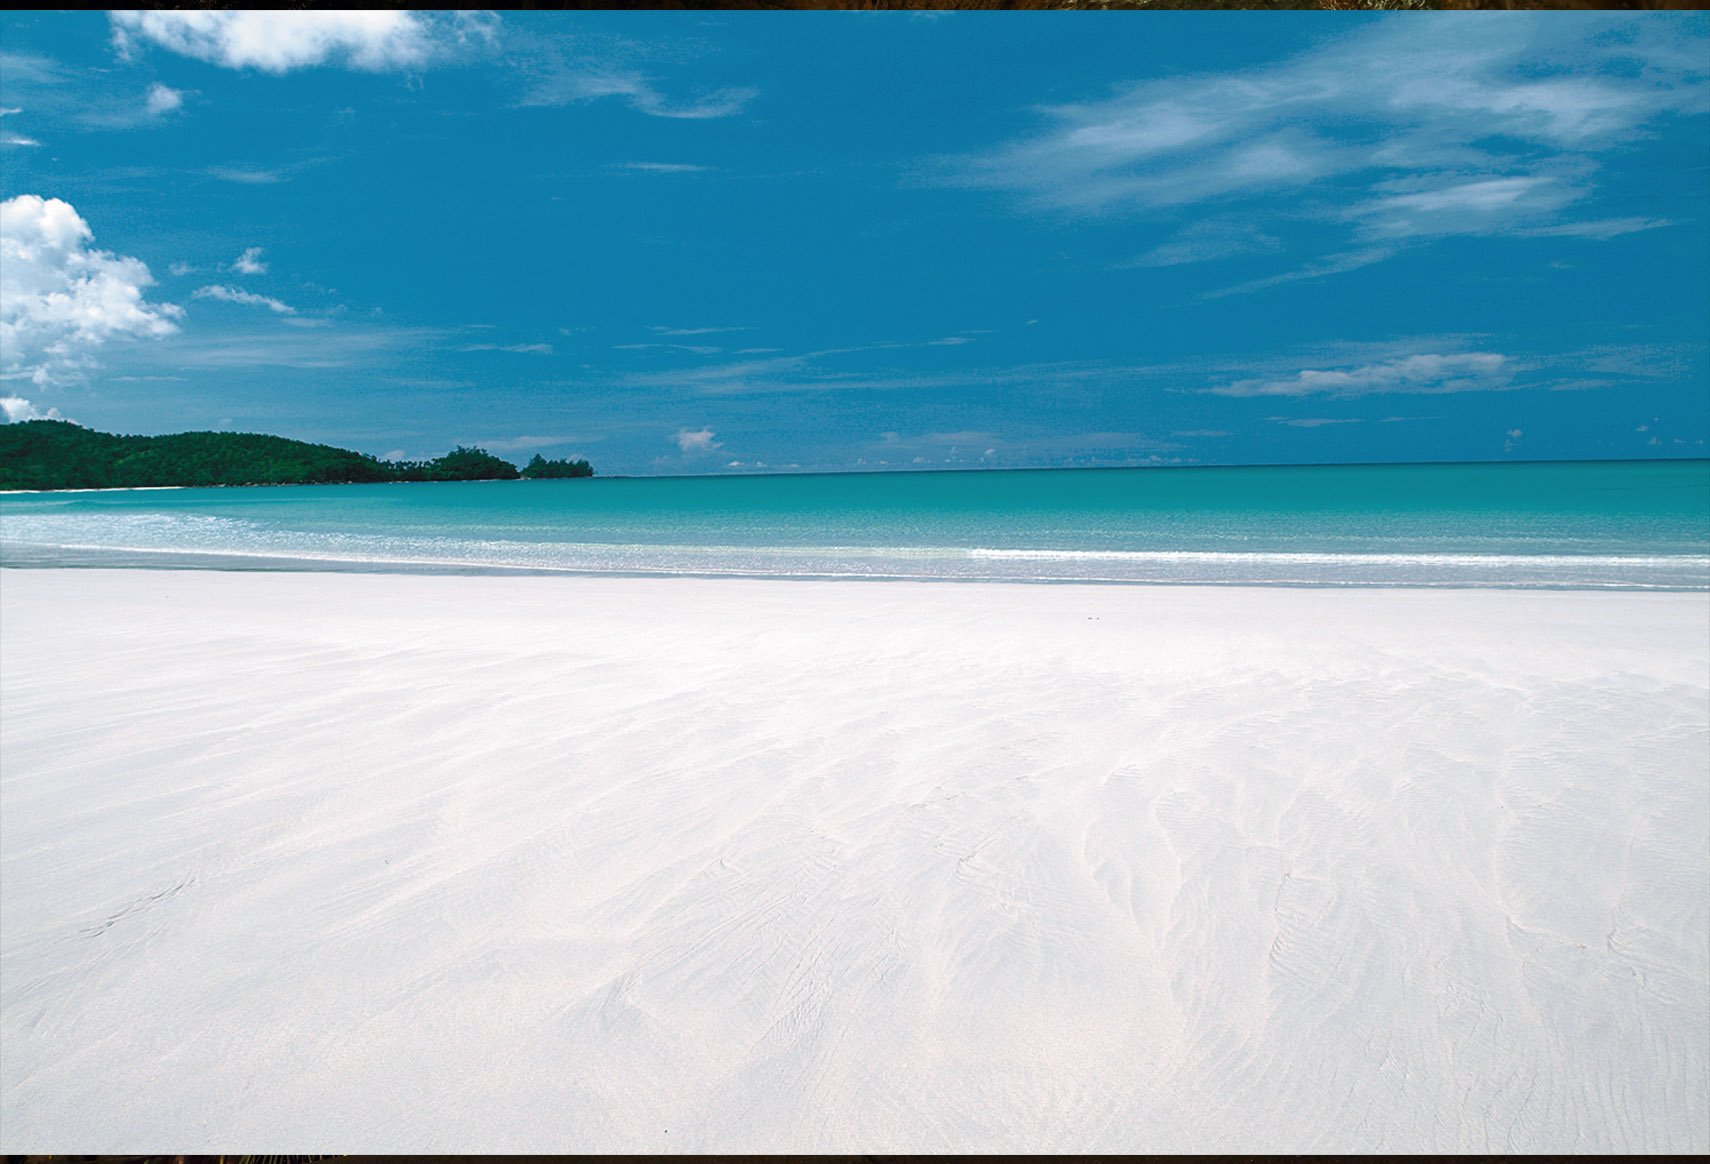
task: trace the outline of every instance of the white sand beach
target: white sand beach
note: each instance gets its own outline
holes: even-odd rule
[[[1710,603],[1703,594],[1249,589],[69,570],[0,571],[0,1140],[16,1152],[810,1151],[1577,1152],[1710,1150]]]

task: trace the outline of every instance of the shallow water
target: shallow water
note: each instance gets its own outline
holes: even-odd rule
[[[1268,584],[1710,589],[1710,461],[1015,471],[652,478],[11,494],[0,499],[0,564],[461,572],[567,572],[860,578]]]

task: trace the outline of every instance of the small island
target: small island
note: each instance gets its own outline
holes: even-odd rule
[[[538,454],[522,469],[481,449],[458,447],[446,455],[427,461],[390,461],[345,449],[263,434],[202,431],[156,436],[128,436],[105,433],[60,420],[34,420],[0,426],[0,490],[47,490],[182,486],[186,487],[538,479],[592,477],[594,470],[586,460],[546,460]]]

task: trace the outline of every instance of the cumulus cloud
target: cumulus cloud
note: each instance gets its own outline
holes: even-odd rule
[[[44,413],[38,410],[25,398],[13,395],[0,396],[0,415],[6,423],[17,423],[38,419],[63,419],[56,408],[50,408]]]
[[[1341,370],[1306,369],[1284,379],[1246,379],[1204,390],[1212,394],[1234,397],[1293,397],[1315,395],[1344,398],[1387,393],[1435,394],[1507,388],[1512,370],[1508,358],[1498,353],[1475,352],[1444,355],[1419,354]]]
[[[131,54],[144,42],[222,67],[282,74],[292,69],[334,63],[365,71],[419,68],[465,44],[491,39],[496,17],[478,13],[423,14],[399,11],[287,10],[112,11],[110,17],[114,40],[121,53]]]
[[[183,103],[182,92],[159,83],[153,83],[146,94],[146,110],[149,116],[154,117],[162,116],[181,107]]]
[[[680,429],[673,438],[683,453],[702,453],[716,450],[722,447],[722,442],[715,440],[715,433],[709,427],[694,431]]]
[[[278,314],[290,315],[295,314],[295,308],[275,298],[250,292],[239,288],[223,285],[210,285],[199,288],[193,292],[193,298],[218,300],[242,305],[264,307]]]
[[[111,339],[161,337],[175,332],[182,309],[174,304],[146,302],[143,292],[155,282],[144,261],[90,248],[94,232],[71,205],[57,198],[21,195],[0,202],[0,375],[7,379],[26,379],[40,387],[78,378],[93,362],[94,351]]]
[[[269,265],[261,258],[264,252],[262,247],[251,247],[244,250],[240,256],[232,263],[232,270],[241,274],[250,275],[266,274]]]

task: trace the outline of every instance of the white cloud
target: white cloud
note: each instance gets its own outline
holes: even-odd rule
[[[1277,251],[1283,246],[1280,240],[1265,233],[1252,223],[1239,220],[1218,218],[1197,221],[1180,230],[1172,239],[1125,263],[1117,264],[1118,269],[1164,267],[1212,261],[1238,256]]]
[[[1521,222],[1544,218],[1585,193],[1557,178],[1543,175],[1457,179],[1425,179],[1381,184],[1374,188],[1384,193],[1353,208],[1350,216],[1360,220],[1361,233],[1369,237],[1392,238],[1418,235],[1485,234],[1507,229]]]
[[[110,17],[114,40],[121,53],[130,54],[144,41],[186,56],[233,69],[253,68],[278,75],[296,68],[335,63],[366,71],[419,68],[462,45],[491,38],[496,17],[479,13],[424,14],[398,11],[289,10],[285,11],[112,11]]]
[[[146,109],[149,116],[158,117],[182,107],[183,99],[182,92],[158,83],[153,83],[146,94]]]
[[[456,349],[460,352],[468,353],[477,352],[501,352],[517,354],[550,355],[554,354],[553,345],[546,343],[522,343],[508,345],[486,344],[465,345]]]
[[[14,395],[0,396],[0,414],[6,423],[17,423],[38,419],[49,419],[56,420],[63,419],[56,408],[50,408],[44,413],[37,410],[28,399]]]
[[[700,453],[713,451],[722,447],[722,443],[714,439],[715,434],[709,427],[696,431],[684,429],[678,431],[673,438],[683,453]]]
[[[664,343],[631,343],[625,344],[613,345],[613,350],[656,350],[683,351],[699,355],[711,355],[721,353],[723,349],[719,346]]]
[[[603,55],[565,55],[557,49],[545,75],[522,102],[526,105],[565,105],[611,98],[622,100],[636,111],[654,117],[684,120],[709,120],[733,116],[741,112],[758,94],[759,90],[744,86],[728,86],[701,92],[690,98],[671,98],[661,91],[657,82],[641,70],[612,58],[636,55],[635,47],[614,39],[605,44]],[[634,163],[633,168],[650,169],[655,167],[649,163]]]
[[[275,367],[306,369],[338,369],[358,367],[396,370],[400,352],[418,350],[441,339],[442,332],[416,328],[312,330],[272,327],[260,332],[214,332],[206,329],[186,335],[172,346],[172,365],[176,370]]]
[[[255,168],[217,166],[208,168],[205,172],[210,176],[223,181],[246,185],[269,185],[282,183],[287,179],[278,171]]]
[[[7,132],[0,132],[0,145],[24,147],[37,147],[41,144],[38,140]],[[0,108],[0,117],[15,115],[22,112],[22,108],[14,107]]]
[[[671,174],[708,172],[712,167],[697,164],[645,162],[616,163],[612,168],[637,172]]]
[[[1635,217],[1626,217],[1591,221],[1572,222],[1546,227],[1535,228],[1522,232],[1529,236],[1552,237],[1579,237],[1602,240],[1622,235],[1676,225],[1673,220]]]
[[[1672,111],[1703,112],[1703,37],[1684,34],[1685,25],[1608,19],[1567,22],[1520,18],[1499,23],[1469,22],[1445,15],[1380,20],[1289,61],[1237,72],[1200,74],[1132,84],[1106,99],[1049,108],[1050,128],[979,158],[963,159],[962,178],[975,184],[1012,189],[1056,208],[1094,209],[1109,204],[1160,205],[1193,190],[1206,197],[1248,186],[1377,168],[1436,172],[1481,155],[1467,143],[1491,148],[1498,135],[1535,145],[1589,150],[1617,146],[1648,121]]]
[[[59,199],[22,194],[0,203],[0,375],[45,385],[76,377],[93,363],[93,352],[110,339],[158,337],[174,333],[183,309],[173,304],[145,302],[144,290],[155,282],[142,260],[89,248],[94,233],[71,205]]]
[[[218,300],[242,305],[264,307],[276,313],[287,315],[295,314],[295,308],[275,298],[254,293],[239,288],[222,285],[210,285],[199,288],[193,292],[193,298]]]
[[[1506,357],[1497,353],[1473,352],[1446,355],[1419,354],[1341,370],[1303,370],[1291,377],[1280,379],[1247,379],[1205,390],[1212,394],[1235,397],[1293,397],[1315,395],[1343,398],[1389,393],[1435,394],[1507,388],[1512,370]]]
[[[1558,222],[1564,208],[1595,196],[1596,155],[1646,135],[1665,118],[1707,112],[1707,46],[1701,25],[1600,16],[1567,22],[1521,14],[1494,24],[1425,13],[1371,21],[1291,59],[1247,69],[1141,81],[1083,102],[1046,107],[1041,128],[976,156],[940,160],[935,173],[953,184],[1009,191],[1031,207],[1069,215],[1145,213],[1166,217],[1189,204],[1259,204],[1259,213],[1347,220],[1363,239],[1421,240],[1453,234],[1558,234],[1600,239],[1649,228],[1655,219],[1611,219],[1579,224]],[[1264,248],[1262,231],[1249,215],[1242,235],[1195,237],[1192,226],[1126,265],[1168,266]],[[1274,281],[1243,284],[1243,291],[1350,270],[1367,262],[1336,262],[1350,254],[1386,259],[1396,248],[1355,252],[1343,244],[1344,255],[1318,260]]]
[[[1266,418],[1272,422],[1294,427],[1315,428],[1332,425],[1351,424],[1360,423],[1362,418],[1289,418],[1273,416]]]
[[[1381,262],[1396,252],[1393,247],[1373,246],[1353,251],[1333,254],[1306,263],[1292,270],[1205,293],[1201,298],[1214,299],[1230,295],[1249,293],[1293,282],[1324,278]]]
[[[231,270],[246,275],[266,274],[269,265],[261,258],[264,252],[262,247],[251,247],[244,250],[240,256],[232,263]]]

